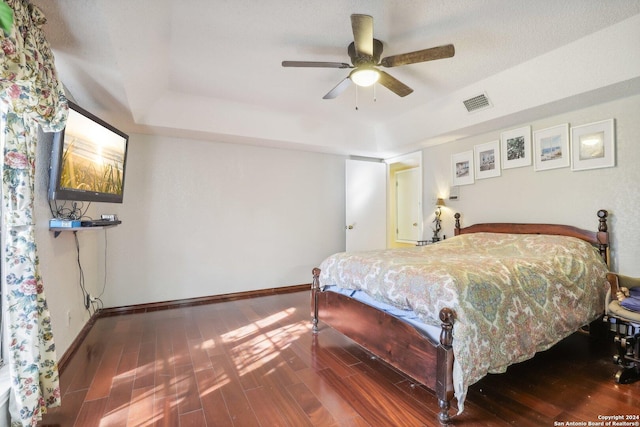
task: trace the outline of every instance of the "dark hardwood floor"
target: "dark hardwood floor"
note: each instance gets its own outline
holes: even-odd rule
[[[310,332],[309,295],[306,291],[190,307],[99,318],[61,375],[63,405],[46,414],[40,426],[178,426],[435,426],[438,407],[434,393],[380,362],[352,342],[321,323],[321,331],[316,337]],[[454,419],[454,426],[556,426],[579,422],[599,422],[601,416],[640,414],[640,382],[629,385],[616,385],[613,380],[616,368],[611,361],[613,348],[609,341],[596,342],[586,335],[576,334],[529,361],[510,367],[505,374],[489,375],[471,387],[464,413]]]

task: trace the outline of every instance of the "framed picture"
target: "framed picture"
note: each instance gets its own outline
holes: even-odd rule
[[[502,168],[505,169],[522,167],[531,165],[531,127],[529,126],[524,127],[504,132],[501,134],[502,156]]]
[[[584,125],[573,127],[571,129],[572,170],[577,171],[615,166],[615,146],[614,123],[613,119],[602,121]]]
[[[534,163],[534,170],[539,171],[566,167],[570,166],[569,133],[569,123],[533,132],[534,147],[533,151]]]
[[[452,181],[454,186],[461,185],[474,184],[474,165],[473,161],[474,151],[467,151],[452,155]]]
[[[480,179],[495,177],[501,176],[501,166],[499,144],[499,140],[490,142],[474,146],[475,178]]]

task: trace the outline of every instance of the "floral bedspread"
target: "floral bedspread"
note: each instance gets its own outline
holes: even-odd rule
[[[320,286],[335,285],[343,288],[363,290],[374,298],[401,308],[414,310],[425,323],[440,326],[439,311],[447,306],[456,312],[453,346],[454,356],[454,385],[460,413],[463,409],[467,388],[488,373],[503,373],[510,364],[530,359],[536,352],[545,350],[602,314],[607,286],[606,278],[607,266],[595,248],[588,243],[573,237],[544,235],[483,233],[459,235],[434,245],[361,252],[333,254],[321,264]]]

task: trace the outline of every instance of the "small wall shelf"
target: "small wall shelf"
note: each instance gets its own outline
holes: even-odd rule
[[[49,227],[50,231],[54,232],[54,238],[57,238],[61,232],[68,232],[85,231],[98,230],[108,228],[116,227],[120,223],[100,226],[91,226],[69,227]]]

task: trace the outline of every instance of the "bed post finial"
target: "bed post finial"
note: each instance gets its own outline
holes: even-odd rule
[[[609,231],[608,230],[607,219],[608,215],[608,211],[602,209],[597,212],[597,216],[599,217],[599,224],[598,231],[605,232]]]
[[[459,213],[455,213],[454,216],[455,220],[455,224],[454,235],[459,235],[461,227],[460,220],[461,214]]]
[[[445,307],[439,313],[440,320],[442,321],[440,339],[440,344],[446,347],[451,347],[453,340],[453,335],[452,333],[455,316],[454,312],[452,309]]]
[[[318,268],[313,268],[312,272],[313,276],[311,287],[311,297],[312,319],[312,331],[315,335],[318,331],[318,293],[320,289],[319,277],[321,270]]]

